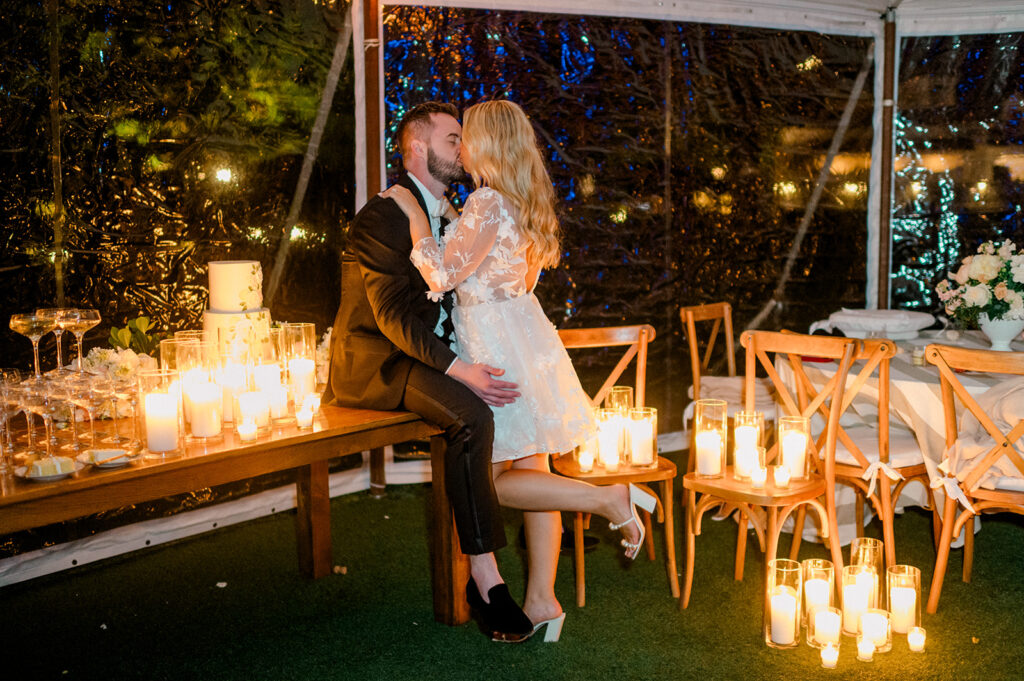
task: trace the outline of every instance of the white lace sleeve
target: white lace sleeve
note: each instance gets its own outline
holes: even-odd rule
[[[480,189],[471,194],[459,219],[446,227],[443,252],[433,237],[423,238],[413,246],[410,259],[429,286],[432,294],[436,294],[453,289],[475,271],[487,256],[493,246],[502,223],[510,218],[499,193],[490,189]],[[433,299],[436,295],[427,294]]]

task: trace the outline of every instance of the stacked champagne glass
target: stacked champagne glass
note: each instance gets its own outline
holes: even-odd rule
[[[0,370],[0,427],[4,428],[0,442],[0,471],[33,480],[49,481],[67,477],[86,465],[106,466],[125,465],[139,449],[133,419],[129,419],[130,425],[121,426],[115,419],[113,435],[97,430],[95,421],[109,404],[116,418],[119,399],[132,404],[133,381],[85,371],[83,363],[83,338],[86,332],[101,323],[100,313],[94,309],[64,308],[43,308],[31,313],[11,315],[9,325],[12,330],[28,338],[33,344],[33,372],[28,374],[15,370]],[[51,331],[56,339],[56,367],[43,373],[40,357],[40,340]],[[61,335],[66,331],[74,335],[77,343],[77,356],[74,365],[65,366]],[[80,416],[89,418],[88,429],[81,427]],[[43,422],[43,433],[38,432],[37,418]],[[18,417],[24,414],[24,426]]]

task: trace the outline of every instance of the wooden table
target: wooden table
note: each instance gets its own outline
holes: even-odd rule
[[[463,588],[468,578],[468,559],[460,552],[444,483],[444,443],[438,428],[407,412],[386,412],[323,406],[315,418],[313,430],[298,430],[294,425],[272,429],[270,434],[248,443],[240,443],[233,431],[226,431],[223,442],[213,445],[188,444],[184,455],[174,459],[141,459],[121,469],[104,470],[88,467],[66,479],[45,484],[8,477],[0,490],[0,534],[38,527],[167,496],[238,481],[273,472],[295,469],[297,498],[296,529],[300,572],[313,578],[327,576],[332,569],[328,459],[367,450],[371,452],[371,479],[378,489],[383,485],[383,447],[419,438],[431,438],[432,496],[432,578],[435,620],[452,625],[468,622],[469,612]]]

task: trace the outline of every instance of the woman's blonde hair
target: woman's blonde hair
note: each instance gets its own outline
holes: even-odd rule
[[[534,131],[526,115],[518,105],[509,101],[500,100],[478,103],[465,111],[462,144],[470,149],[471,174],[476,186],[490,186],[511,201],[517,210],[518,226],[530,243],[531,259],[542,267],[551,267],[557,265],[560,253],[559,242],[559,227],[554,208],[554,194],[551,182],[538,148]]]

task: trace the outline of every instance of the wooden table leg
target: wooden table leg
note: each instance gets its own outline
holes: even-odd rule
[[[446,443],[442,437],[434,436],[431,440],[432,503],[433,508],[432,529],[432,569],[434,613],[435,620],[450,625],[461,625],[471,618],[465,594],[465,587],[469,578],[469,561],[467,556],[461,552],[455,528],[453,515],[445,485],[445,463]]]
[[[376,498],[381,498],[385,496],[386,490],[386,482],[384,452],[384,448],[377,448],[369,450],[370,470],[370,494]]]
[[[332,565],[330,523],[330,504],[328,462],[323,460],[297,469],[296,483],[297,499],[296,530],[299,567],[302,574],[312,578],[320,578],[330,574]]]

